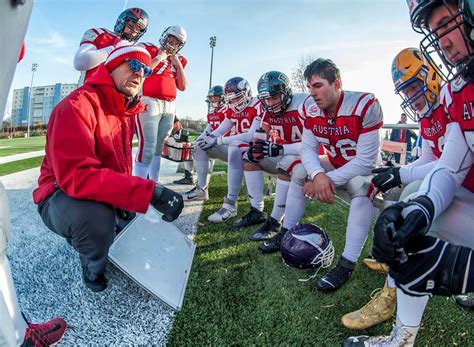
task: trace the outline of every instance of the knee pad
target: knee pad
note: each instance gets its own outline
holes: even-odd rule
[[[352,199],[356,197],[362,197],[367,196],[368,190],[370,186],[371,182],[371,177],[369,176],[356,176],[349,180],[347,184],[346,183],[346,188],[349,195],[350,199]]]
[[[308,175],[302,163],[298,163],[300,164],[295,165],[292,171],[291,177],[291,181],[301,186],[303,186],[304,185]]]
[[[474,253],[472,249],[466,247],[456,246],[432,237],[426,236],[417,236],[410,241],[405,248],[408,255],[408,259],[406,263],[402,264],[397,263],[389,264],[390,268],[390,274],[395,280],[397,286],[409,295],[415,296],[430,295],[450,296],[469,292],[474,290]]]
[[[3,257],[6,251],[10,233],[10,214],[9,207],[6,190],[0,181],[0,258]]]

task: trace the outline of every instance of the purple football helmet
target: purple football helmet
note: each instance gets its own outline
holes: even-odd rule
[[[250,103],[252,99],[252,94],[250,85],[247,80],[241,77],[233,77],[227,81],[224,87],[224,92],[226,101],[228,105],[234,112],[239,113],[243,111]]]
[[[281,242],[281,253],[284,263],[290,266],[302,269],[312,268],[315,269],[326,268],[330,266],[333,260],[335,251],[331,240],[325,231],[317,226],[312,224],[299,224],[286,232]]]

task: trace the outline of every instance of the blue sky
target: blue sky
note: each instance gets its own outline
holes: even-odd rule
[[[178,116],[187,116],[198,119],[205,116],[207,108],[204,99],[208,89],[210,57],[209,36],[217,36],[217,44],[214,54],[213,84],[224,84],[226,80],[234,76],[247,77],[255,92],[257,81],[262,74],[271,70],[279,70],[289,75],[301,57],[309,54],[332,59],[341,69],[343,88],[350,90],[374,92],[382,104],[386,123],[396,122],[401,111],[399,107],[401,99],[393,93],[390,70],[392,59],[402,48],[418,46],[420,37],[411,29],[405,0],[256,0],[224,1],[206,0],[143,1],[133,0],[36,0],[26,38],[27,51],[24,60],[18,64],[12,88],[21,88],[30,84],[32,62],[40,64],[34,79],[34,85],[77,82],[79,74],[72,66],[73,57],[84,32],[91,27],[104,27],[112,30],[117,17],[124,7],[141,7],[148,12],[150,19],[149,28],[142,41],[157,43],[162,32],[167,26],[179,24],[187,29],[188,41],[182,52],[189,61],[186,71],[189,81],[189,89],[179,95],[177,101]]]

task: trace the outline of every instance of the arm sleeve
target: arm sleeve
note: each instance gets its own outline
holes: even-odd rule
[[[97,66],[106,60],[109,54],[115,47],[111,46],[105,47],[101,49],[97,49],[95,45],[89,43],[85,43],[80,45],[80,46],[74,57],[74,68],[79,71],[87,71]]]
[[[318,173],[325,172],[319,160],[318,150],[320,145],[318,140],[310,130],[306,128],[303,129],[301,148],[301,159],[304,167],[307,173],[312,177]]]
[[[328,172],[327,176],[333,180],[336,185],[344,185],[352,178],[356,176],[363,176],[370,175],[372,170],[375,166],[380,150],[380,134],[378,129],[377,129],[360,135],[357,142],[356,151],[356,156],[346,164],[334,170]]]
[[[222,121],[218,128],[213,131],[212,130],[212,135],[217,136],[217,137],[222,136],[232,129],[233,123],[227,118],[225,118],[223,122]]]
[[[301,152],[301,142],[296,142],[298,143],[285,144],[283,145],[284,155],[295,155],[300,156]]]
[[[251,126],[248,132],[237,134],[238,135],[229,136],[222,138],[223,145],[224,144],[229,144],[235,141],[243,142],[248,143],[252,141],[255,132],[260,126],[260,117],[255,117],[252,122]]]
[[[89,200],[107,203],[111,205],[125,210],[143,213],[147,211],[154,188],[154,182],[122,173],[117,172],[103,166],[96,154],[95,130],[97,122],[94,108],[90,103],[73,100],[58,110],[54,122],[49,130],[53,134],[49,139],[50,152],[55,154],[51,158],[51,162],[59,187],[69,196],[76,199]]]
[[[459,188],[471,167],[473,162],[473,155],[463,135],[458,123],[451,123],[447,125],[446,140],[441,158],[438,160],[436,165],[425,178],[417,194],[418,195],[427,195],[433,203],[435,208],[435,213],[434,218],[437,218],[451,203],[455,193]]]
[[[426,176],[434,167],[436,165],[437,159],[428,143],[422,146],[422,153],[420,157],[415,161],[407,165],[400,168],[400,177],[403,184],[407,184],[415,181],[424,179]]]

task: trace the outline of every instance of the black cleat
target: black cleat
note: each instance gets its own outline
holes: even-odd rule
[[[90,280],[85,274],[83,270],[83,279],[84,283],[91,291],[96,292],[100,292],[106,289],[107,287],[107,280],[104,274],[99,274],[95,280]]]
[[[277,220],[270,216],[266,221],[264,225],[263,225],[257,230],[248,237],[252,241],[262,241],[271,239],[277,235],[280,231],[281,227],[281,225]]]
[[[318,280],[315,286],[318,291],[326,292],[330,292],[335,291],[341,287],[348,280],[352,273],[356,265],[356,263],[350,261],[341,256],[336,266],[332,269],[324,276]]]
[[[183,185],[193,185],[195,184],[192,173],[190,171],[186,170],[185,169],[184,177],[178,180],[173,181],[174,184]]]
[[[259,249],[262,253],[267,254],[276,252],[280,250],[280,243],[287,231],[287,229],[285,228],[281,228],[281,231],[277,234],[271,239],[263,242],[263,243],[259,245]]]
[[[464,309],[470,310],[474,310],[474,293],[470,293],[472,294],[462,295],[460,295],[456,297],[456,303],[461,307]]]
[[[233,223],[233,227],[239,228],[242,227],[246,227],[265,222],[267,219],[267,215],[265,212],[261,211],[258,210],[253,207],[251,207],[250,211],[245,215],[241,218],[237,220]]]

